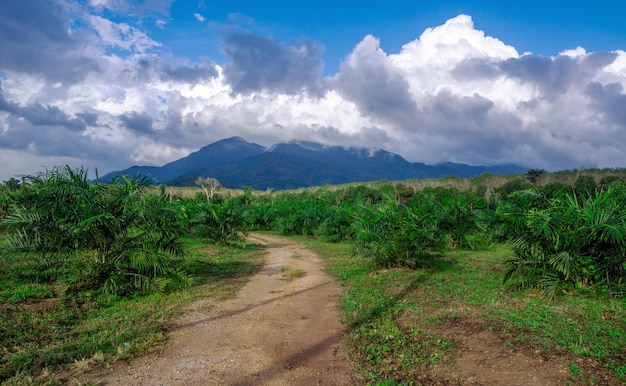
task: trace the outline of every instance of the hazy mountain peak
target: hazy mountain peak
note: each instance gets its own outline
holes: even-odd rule
[[[383,149],[373,147],[368,148],[333,146],[307,141],[296,140],[275,144],[267,148],[237,136],[221,140],[206,146],[188,156],[160,167],[135,166],[124,171],[110,173],[100,179],[105,183],[117,175],[140,173],[149,174],[155,179],[155,183],[163,183],[176,186],[193,186],[198,176],[217,178],[225,187],[240,188],[245,185],[262,191],[268,188],[281,189],[381,180],[400,180],[416,178],[438,178],[450,175],[461,177],[471,177],[486,172],[509,174],[523,172],[527,169],[514,165],[507,165],[490,167],[448,163],[441,165],[428,165],[408,162],[401,156]]]
[[[331,146],[318,143],[309,141],[293,140],[286,143],[288,144],[292,144],[297,145],[305,149],[313,151],[321,151],[327,149]]]

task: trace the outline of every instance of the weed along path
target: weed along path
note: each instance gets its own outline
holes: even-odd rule
[[[278,237],[263,235],[254,235],[249,239],[267,249],[265,265],[238,293],[234,299],[208,304],[205,300],[193,304],[177,322],[168,335],[168,343],[159,353],[142,357],[129,362],[113,365],[109,373],[91,381],[106,385],[350,385],[363,383],[346,358],[340,342],[347,329],[340,322],[338,302],[340,287],[323,271],[321,259],[311,251],[299,246],[292,241]]]

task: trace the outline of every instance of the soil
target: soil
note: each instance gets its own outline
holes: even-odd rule
[[[363,384],[364,380],[352,368],[341,342],[347,330],[340,320],[338,302],[341,289],[324,271],[321,259],[311,251],[301,247],[291,241],[273,236],[251,236],[251,242],[262,245],[268,251],[264,266],[238,293],[236,298],[214,303],[201,300],[190,306],[168,335],[168,343],[159,353],[142,357],[129,362],[114,364],[106,373],[90,381],[105,385],[348,385]]]
[[[434,365],[427,371],[429,380],[435,385],[500,385],[515,386],[538,385],[546,386],[555,385],[623,385],[623,382],[611,374],[596,361],[590,358],[575,358],[563,350],[553,348],[547,351],[541,350],[529,343],[517,341],[500,334],[482,318],[469,316],[452,320],[436,331],[431,331],[446,340],[454,342],[455,348],[452,359],[446,363]],[[572,374],[570,367],[573,363],[581,372],[577,375]]]
[[[222,301],[198,301],[190,306],[168,334],[168,342],[159,353],[116,364],[88,381],[104,385],[366,385],[368,380],[354,369],[347,356],[348,350],[341,341],[348,329],[341,324],[338,304],[341,288],[324,272],[322,260],[311,251],[288,239],[265,235],[254,235],[250,240],[268,250],[265,265],[238,293],[235,298]],[[432,332],[455,345],[451,357],[437,364],[416,367],[415,384],[432,385],[578,385],[588,384],[619,385],[624,383],[592,360],[576,358],[555,351],[547,353],[530,345],[511,344],[506,337],[498,333],[483,319],[475,317],[462,317],[448,322]],[[569,369],[573,362],[583,371],[584,376],[573,377]]]

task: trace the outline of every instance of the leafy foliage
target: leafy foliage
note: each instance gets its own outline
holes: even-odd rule
[[[397,205],[395,199],[388,195],[383,203],[373,206],[362,206],[357,210],[355,220],[353,224],[357,250],[366,257],[370,257],[378,264],[385,267],[402,266],[414,267],[427,265],[432,254],[445,248],[447,241],[445,234],[438,226],[438,219],[437,214],[440,210],[432,196],[423,196],[421,201],[413,200],[409,206]]]
[[[526,176],[527,180],[532,184],[535,184],[541,176],[545,174],[547,172],[543,169],[531,169],[527,171]]]
[[[597,191],[588,198],[570,194],[548,200],[534,196],[544,203],[521,211],[508,213],[516,257],[507,261],[508,270],[504,278],[505,282],[513,278],[518,279],[512,286],[518,288],[540,287],[548,297],[554,297],[567,288],[584,288],[595,285],[623,294],[626,288],[626,189],[621,185],[613,185],[607,189]],[[531,192],[524,192],[524,196],[535,195]]]
[[[222,245],[244,243],[247,230],[244,217],[241,211],[232,200],[222,202],[217,204],[197,203],[192,203],[182,206],[181,211],[185,219],[185,223],[188,230],[202,236],[215,243],[224,244]]]
[[[41,175],[30,177],[29,188],[34,194],[16,206],[3,223],[9,231],[2,249],[5,258],[37,259],[42,266],[63,265],[71,255],[82,257],[72,271],[77,272],[66,292],[71,295],[83,291],[95,291],[125,295],[138,291],[165,290],[168,286],[186,284],[187,280],[184,274],[171,265],[168,256],[181,256],[180,231],[175,213],[166,208],[162,196],[145,196],[150,181],[139,177],[132,178],[120,177],[111,184],[90,184],[86,169],[73,169],[68,166],[55,168]]]
[[[317,235],[327,242],[337,242],[351,240],[354,238],[352,223],[354,216],[354,206],[344,205],[334,206],[329,208],[325,215],[325,218],[320,225],[316,232]]]

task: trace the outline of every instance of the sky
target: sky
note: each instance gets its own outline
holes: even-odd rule
[[[163,165],[221,139],[236,136],[265,146],[295,140],[312,141],[324,144],[386,149],[416,163],[458,162],[474,165],[518,164],[525,167],[552,170],[583,168],[626,167],[626,30],[623,26],[626,2],[614,1],[427,1],[345,2],[322,0],[314,2],[233,0],[226,2],[202,0],[0,0],[0,181],[39,172],[57,165],[83,166],[100,175],[134,165]]]

